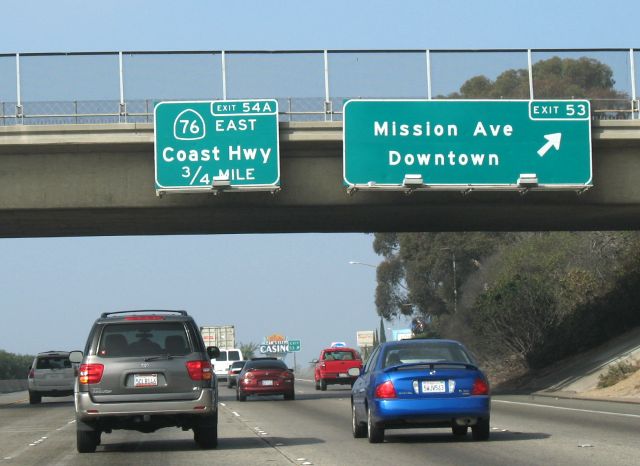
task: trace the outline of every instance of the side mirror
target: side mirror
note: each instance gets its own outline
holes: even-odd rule
[[[218,347],[214,346],[210,346],[206,348],[207,353],[210,358],[210,359],[214,359],[220,356],[220,350]]]
[[[310,363],[315,364],[317,364],[319,362],[318,359],[312,359],[310,362]]]
[[[357,367],[351,367],[353,368],[349,368],[347,372],[349,376],[356,377],[360,375],[361,373],[361,369]]]
[[[83,352],[81,351],[71,351],[69,354],[69,359],[71,363],[75,363],[77,364],[82,362],[83,356]]]

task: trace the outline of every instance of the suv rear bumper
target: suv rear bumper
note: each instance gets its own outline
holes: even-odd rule
[[[88,421],[102,417],[109,416],[161,415],[210,415],[218,411],[213,388],[207,388],[202,390],[199,398],[192,400],[158,401],[134,402],[122,402],[98,403],[92,400],[89,392],[75,392],[76,414],[81,421]]]

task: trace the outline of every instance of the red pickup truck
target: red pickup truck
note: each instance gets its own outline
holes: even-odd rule
[[[346,384],[353,385],[357,377],[348,375],[348,370],[353,367],[362,368],[363,364],[359,353],[354,349],[343,347],[333,347],[322,350],[318,359],[313,361],[315,364],[315,389],[325,391],[328,384]]]

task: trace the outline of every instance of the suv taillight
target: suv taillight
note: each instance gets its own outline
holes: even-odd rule
[[[100,382],[103,374],[104,368],[103,364],[99,364],[81,364],[79,372],[79,384],[95,384]]]
[[[197,381],[202,380],[212,380],[212,366],[210,361],[202,360],[198,360],[196,361],[188,361],[186,365],[190,378]]]
[[[397,397],[394,385],[393,385],[392,381],[389,380],[377,386],[375,390],[375,398],[395,398]]]
[[[488,383],[484,380],[480,378],[478,378],[474,381],[473,386],[471,392],[472,395],[488,395],[489,393],[489,387]]]

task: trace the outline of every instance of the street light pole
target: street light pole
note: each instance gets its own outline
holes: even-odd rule
[[[366,266],[372,268],[376,268],[377,270],[377,266],[372,264],[362,262],[358,261],[349,261],[349,264],[352,265],[359,265]]]

